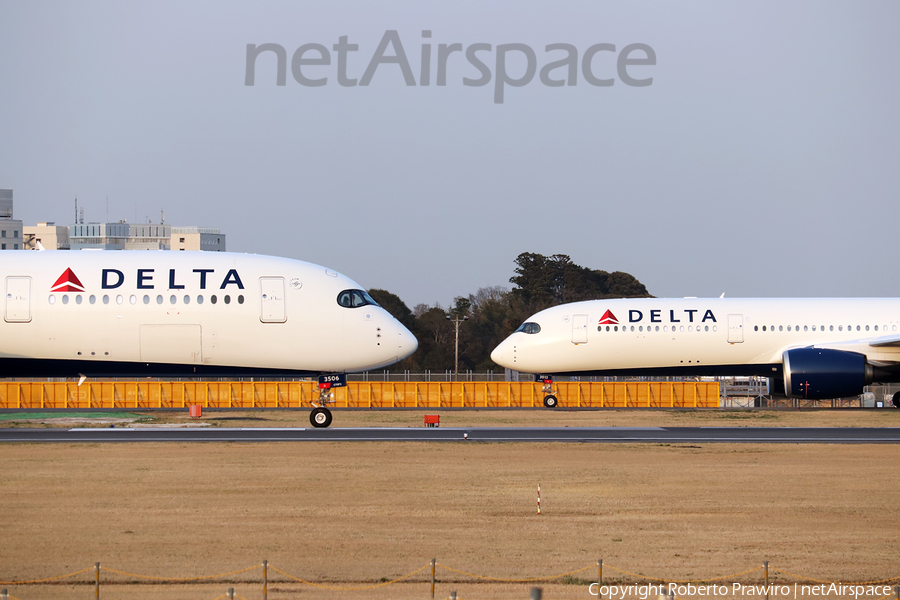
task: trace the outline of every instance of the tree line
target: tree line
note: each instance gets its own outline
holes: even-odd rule
[[[584,300],[631,297],[651,297],[644,285],[629,273],[596,270],[576,265],[567,255],[557,254],[547,257],[533,253],[522,253],[515,260],[515,275],[509,280],[514,287],[493,286],[478,289],[475,293],[456,297],[452,307],[444,308],[439,305],[418,304],[411,310],[397,295],[382,289],[369,289],[371,296],[417,337],[420,346],[413,355],[391,367],[391,371],[407,371],[415,372],[452,370],[454,366],[455,324],[452,319],[465,319],[459,326],[459,370],[481,372],[500,369],[490,358],[490,352],[528,317],[536,312],[559,304]]]

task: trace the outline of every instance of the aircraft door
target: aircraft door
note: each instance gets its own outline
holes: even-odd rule
[[[572,337],[572,342],[575,344],[587,343],[588,315],[581,314],[573,316]]]
[[[285,286],[284,279],[280,277],[262,277],[259,279],[260,285],[260,293],[261,307],[260,320],[264,323],[278,323],[286,321],[285,297]]]
[[[31,321],[30,307],[30,299],[31,277],[8,277],[6,281],[6,299],[5,322],[21,322],[23,323]]]
[[[744,341],[743,336],[743,315],[739,314],[728,314],[728,336],[727,341],[730,343],[741,343]]]

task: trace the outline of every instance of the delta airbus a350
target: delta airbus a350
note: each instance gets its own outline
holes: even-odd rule
[[[353,281],[329,269],[301,261],[258,255],[204,252],[46,251],[4,251],[0,273],[6,295],[0,331],[0,377],[92,376],[319,376],[324,388],[346,382],[342,374],[381,368],[409,356],[417,349],[417,339]],[[333,417],[324,405],[330,397],[326,390],[311,415],[312,425],[327,428]]]
[[[861,394],[865,385],[900,381],[900,299],[629,299],[584,301],[552,307],[532,316],[492,352],[491,358],[501,366],[521,372],[554,375],[683,376],[762,376],[770,378],[770,389],[794,398],[823,399]],[[548,397],[544,403],[554,407],[556,398]],[[900,393],[893,396],[893,403],[900,407]]]

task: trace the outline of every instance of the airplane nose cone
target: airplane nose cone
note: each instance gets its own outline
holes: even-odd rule
[[[490,356],[492,361],[505,368],[516,370],[515,355],[515,345],[509,337],[493,350]]]
[[[400,330],[398,336],[399,340],[398,355],[401,360],[409,356],[414,353],[418,346],[418,342],[415,336],[407,329],[402,325],[398,324]]]

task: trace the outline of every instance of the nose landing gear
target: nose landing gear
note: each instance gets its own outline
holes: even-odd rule
[[[536,375],[535,378],[536,382],[543,382],[542,392],[544,395],[543,403],[546,408],[556,408],[558,404],[557,392],[553,388],[552,376],[548,375]]]
[[[318,398],[309,403],[314,407],[310,414],[310,422],[313,427],[318,428],[327,428],[332,422],[333,418],[331,413],[326,406],[335,402],[333,388],[346,386],[346,375],[342,374],[329,374],[318,377],[319,394]]]
[[[333,403],[333,391],[329,388],[320,389],[319,399],[310,403],[314,407],[310,414],[310,422],[313,427],[320,428],[327,428],[332,422],[333,418],[331,413],[326,406],[329,403]]]

